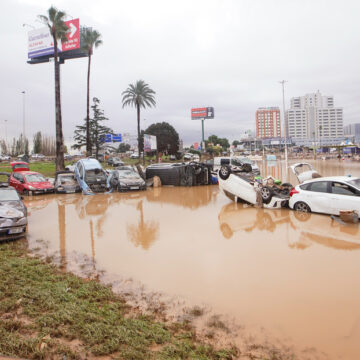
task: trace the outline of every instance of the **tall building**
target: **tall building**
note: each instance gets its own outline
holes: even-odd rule
[[[280,111],[278,107],[270,107],[266,108],[261,106],[256,112],[256,137],[260,138],[264,138],[281,137],[281,130]]]
[[[344,135],[354,136],[356,142],[359,142],[360,140],[360,123],[353,123],[355,124],[351,124],[344,126]]]
[[[333,96],[322,96],[320,92],[318,92],[299,97],[295,97],[291,99],[290,109],[286,113],[286,119],[288,136],[297,142],[300,140],[304,140],[323,141],[324,144],[331,142],[332,139],[337,139],[343,137],[344,133],[343,126],[343,108],[334,106],[334,100]]]

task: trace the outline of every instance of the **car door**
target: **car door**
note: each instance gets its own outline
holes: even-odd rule
[[[17,173],[13,173],[10,180],[11,186],[13,186],[18,192],[22,192],[23,188],[23,176],[21,174]]]
[[[310,207],[313,212],[325,213],[329,213],[330,207],[329,208],[330,198],[330,181],[315,181],[308,184],[305,192],[301,192],[305,196],[304,200]]]
[[[331,184],[331,213],[335,215],[339,215],[340,210],[355,210],[360,215],[360,192],[354,188],[349,185],[339,181],[333,181]]]

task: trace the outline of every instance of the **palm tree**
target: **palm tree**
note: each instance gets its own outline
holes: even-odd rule
[[[157,106],[154,98],[155,92],[143,80],[139,80],[134,84],[129,84],[129,87],[122,93],[123,97],[122,99],[123,107],[128,106],[135,106],[137,111],[137,121],[138,143],[138,148],[139,160],[140,158],[141,141],[140,132],[140,109],[148,107]]]
[[[61,109],[60,86],[60,69],[58,57],[58,40],[65,43],[67,40],[66,34],[69,30],[64,20],[66,16],[66,13],[55,8],[52,5],[48,10],[48,16],[40,15],[38,17],[44,24],[48,26],[51,34],[53,38],[54,54],[55,82],[55,94],[56,116],[56,171],[63,170],[64,168],[64,148],[63,139],[62,122]]]
[[[93,53],[93,47],[97,48],[98,46],[102,44],[101,35],[99,32],[90,28],[84,28],[81,34],[81,38],[82,50],[88,54],[88,63],[87,86],[87,104],[86,127],[86,148],[87,156],[91,156],[92,146],[90,139],[89,112],[90,104],[89,106],[90,90],[90,75],[91,57]]]

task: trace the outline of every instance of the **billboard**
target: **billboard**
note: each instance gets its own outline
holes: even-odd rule
[[[203,119],[213,119],[214,117],[214,108],[212,107],[205,107],[201,108],[192,108],[191,111],[191,118],[192,120]]]
[[[28,36],[28,57],[30,59],[47,55],[51,56],[54,53],[53,48],[53,38],[50,32],[50,30],[47,26],[42,28],[36,29],[29,31]],[[59,53],[80,48],[80,30],[79,19],[73,19],[65,22],[65,23],[69,28],[67,35],[68,41],[62,44],[60,40],[58,42],[58,51]]]
[[[144,150],[145,152],[149,152],[155,150],[157,150],[157,140],[156,136],[145,134],[144,135]]]

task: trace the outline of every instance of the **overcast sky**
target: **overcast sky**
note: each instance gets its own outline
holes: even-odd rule
[[[38,14],[45,14],[52,4],[74,18],[80,18],[80,24],[92,27],[102,33],[103,45],[94,51],[91,72],[91,97],[98,97],[109,121],[108,125],[120,133],[129,132],[136,135],[136,113],[134,108],[121,109],[121,93],[130,84],[142,78],[156,93],[157,108],[142,110],[142,128],[156,122],[168,122],[175,127],[186,145],[201,139],[201,122],[190,120],[190,108],[195,107],[214,106],[216,119],[205,121],[205,138],[213,134],[233,140],[241,137],[246,129],[255,129],[255,110],[263,106],[279,106],[282,110],[282,92],[279,80],[287,80],[285,91],[286,107],[290,106],[290,98],[319,90],[324,95],[334,95],[336,106],[344,107],[344,124],[360,122],[360,1],[302,0],[223,0],[219,1],[123,0],[70,0],[2,0],[0,16],[1,43],[0,72],[0,138],[4,136],[6,119],[8,140],[22,132],[22,91],[26,90],[26,134],[31,136],[38,130],[55,136],[54,74],[53,63],[34,65],[27,64],[27,33],[31,28],[23,23],[38,27],[43,26],[36,20]],[[68,60],[61,68],[63,128],[66,142],[72,137],[75,125],[82,123],[86,113],[86,89],[87,59]]]

